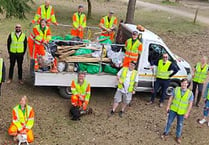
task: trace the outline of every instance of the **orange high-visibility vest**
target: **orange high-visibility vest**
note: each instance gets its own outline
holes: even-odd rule
[[[71,101],[72,105],[77,106],[85,105],[84,110],[85,110],[88,103],[90,99],[90,85],[85,79],[82,85],[78,84],[77,80],[73,80],[71,84],[71,89],[73,96],[72,94]],[[80,101],[79,97],[83,97],[84,101],[83,103],[80,103]]]
[[[25,113],[23,113],[23,112],[20,108],[19,106],[21,105],[17,105],[17,106],[13,108],[13,118],[12,122],[14,123],[18,130],[19,131],[23,130],[24,129],[31,129],[33,127],[34,123],[34,112],[33,108],[28,105],[26,105],[25,109]]]
[[[39,24],[37,25],[33,28],[33,32],[35,37],[34,40],[35,38],[35,43],[39,45],[40,44],[45,40],[47,40],[48,43],[51,39],[51,32],[49,27],[47,25],[44,31],[42,31]]]
[[[132,38],[131,38],[126,41],[126,45],[125,50],[126,50],[125,55],[125,57],[131,58],[133,61],[137,61],[138,59],[138,55],[141,53],[142,49],[141,42],[137,39],[132,45]]]
[[[56,23],[56,18],[55,16],[53,7],[51,5],[46,9],[44,4],[42,5],[37,9],[37,13],[36,13],[33,21],[31,22],[33,23],[37,22],[39,23],[41,19],[44,19],[48,22],[46,23],[50,23],[51,22],[56,24],[57,22]]]

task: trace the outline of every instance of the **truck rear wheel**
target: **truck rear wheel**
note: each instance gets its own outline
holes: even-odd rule
[[[70,87],[59,87],[59,93],[62,97],[66,99],[70,99],[72,94],[71,89]]]
[[[170,82],[169,86],[166,91],[166,93],[169,97],[170,96],[175,88],[179,86],[180,85],[176,82]]]

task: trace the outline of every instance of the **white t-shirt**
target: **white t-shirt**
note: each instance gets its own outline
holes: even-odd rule
[[[128,88],[130,83],[130,78],[133,71],[131,71],[128,69],[127,73],[126,78],[123,84],[124,84],[123,87],[125,88],[119,89],[122,93],[127,93],[128,92]],[[118,77],[120,77],[122,73],[123,69],[123,67],[117,74]],[[138,80],[138,75],[136,75],[135,81],[137,84]]]

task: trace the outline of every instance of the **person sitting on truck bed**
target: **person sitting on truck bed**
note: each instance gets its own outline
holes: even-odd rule
[[[70,112],[72,116],[72,120],[80,120],[80,115],[87,113],[88,113],[89,110],[87,108],[90,98],[91,88],[90,89],[90,84],[85,79],[86,73],[84,72],[80,72],[78,73],[78,77],[77,79],[72,81],[71,85],[71,89],[72,93],[71,100],[72,108],[71,106]]]
[[[132,94],[136,93],[135,92],[134,87],[137,85],[138,79],[137,71],[135,70],[136,64],[136,62],[132,61],[129,65],[129,67],[124,67],[118,72],[117,76],[118,82],[119,80],[118,88],[115,94],[114,98],[114,102],[113,107],[110,113],[112,115],[114,114],[116,109],[121,101],[123,100],[122,110],[119,112],[119,116],[122,117],[122,115],[124,112],[126,107],[130,102],[132,99]],[[122,97],[123,95],[123,99]]]
[[[104,36],[109,36],[111,41],[115,40],[114,39],[115,33],[117,26],[117,19],[114,15],[113,17],[114,12],[112,10],[111,12],[110,10],[109,15],[103,17],[100,21],[99,27],[103,30],[102,31],[101,35]]]
[[[129,38],[125,43],[125,48],[126,52],[125,53],[125,57],[123,61],[123,67],[128,67],[130,62],[133,61],[137,62],[138,60],[138,58],[142,51],[142,43],[137,39],[138,37],[138,33],[137,31],[133,31],[132,34],[132,38]]]
[[[168,60],[168,55],[169,54],[165,53],[163,54],[163,58],[157,61],[153,62],[151,62],[151,65],[156,65],[157,67],[156,80],[154,86],[154,91],[152,95],[151,99],[147,104],[147,105],[155,103],[154,102],[154,100],[157,94],[157,92],[160,86],[162,89],[162,95],[160,99],[160,103],[159,106],[162,107],[163,105],[164,100],[166,95],[166,91],[168,87],[170,82],[170,78],[178,72],[178,68],[172,62]],[[151,70],[152,69],[155,67],[151,66]]]

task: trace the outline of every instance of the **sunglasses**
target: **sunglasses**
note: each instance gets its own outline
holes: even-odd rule
[[[16,26],[16,28],[20,28],[22,27]]]
[[[166,56],[164,57],[162,58],[169,58]]]

